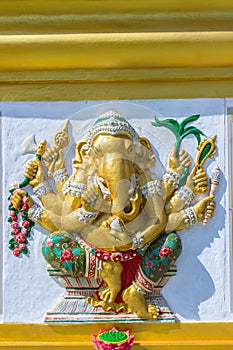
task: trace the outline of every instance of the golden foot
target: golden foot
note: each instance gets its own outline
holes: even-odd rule
[[[88,303],[89,303],[94,307],[101,307],[107,312],[111,311],[115,311],[117,313],[122,312],[126,314],[129,313],[128,310],[127,305],[126,305],[123,303],[106,302],[103,300],[99,300],[99,299],[96,294],[95,294],[87,298]]]
[[[102,300],[106,302],[110,303],[115,300],[115,297],[113,301],[112,298],[112,294],[116,294],[114,293],[112,293],[109,288],[105,283],[98,291],[99,295],[101,299]]]
[[[106,261],[108,262],[103,262],[102,267],[101,277],[105,283],[103,287],[100,288],[99,293],[100,296],[102,300],[109,302],[114,302],[117,296],[117,295],[121,290],[121,275],[123,267],[121,263],[112,261]]]
[[[142,293],[137,290],[134,284],[130,285],[127,289],[123,291],[122,296],[122,298],[125,303],[128,307],[128,308],[132,313],[135,312],[139,318],[154,319],[154,320],[158,318],[159,313],[159,309],[156,304],[152,303],[147,303],[145,298],[145,294]]]

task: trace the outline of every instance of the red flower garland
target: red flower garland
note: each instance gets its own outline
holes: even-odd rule
[[[31,237],[30,236],[31,228],[35,225],[33,221],[29,219],[28,214],[28,193],[26,192],[25,198],[24,196],[23,201],[22,207],[18,210],[13,207],[12,202],[12,196],[16,193],[18,189],[12,189],[9,191],[11,194],[8,198],[10,202],[9,208],[9,213],[8,222],[10,222],[11,230],[12,228],[11,235],[14,237],[9,240],[9,249],[13,251],[13,255],[17,257],[21,254],[27,254],[28,252],[27,246],[28,242],[27,238]],[[19,224],[19,216],[21,216],[21,227]]]

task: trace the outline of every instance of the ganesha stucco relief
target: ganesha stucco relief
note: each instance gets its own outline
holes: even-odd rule
[[[102,280],[94,295],[88,296],[88,303],[95,307],[101,307],[106,311],[121,312],[127,314],[135,313],[139,318],[156,319],[160,311],[159,307],[147,297],[161,278],[174,264],[182,250],[181,241],[177,233],[212,217],[214,213],[215,204],[213,200],[219,179],[219,169],[214,170],[210,194],[208,191],[209,180],[204,168],[205,160],[215,154],[215,137],[201,141],[202,131],[192,126],[185,125],[196,120],[199,116],[194,116],[179,124],[174,120],[170,119],[162,122],[157,119],[153,126],[167,126],[174,132],[177,142],[168,156],[168,166],[162,178],[158,179],[152,169],[156,161],[155,153],[149,140],[145,136],[140,136],[129,122],[117,111],[111,110],[98,117],[85,139],[76,142],[73,163],[73,175],[67,173],[64,149],[69,143],[68,125],[60,132],[56,134],[54,147],[48,147],[44,140],[36,151],[37,157],[28,163],[24,173],[26,182],[17,185],[11,190],[10,201],[10,221],[14,235],[9,244],[15,256],[27,252],[27,237],[34,222],[50,232],[43,242],[42,254],[50,266],[70,276]],[[182,139],[189,134],[193,134],[199,143],[196,161],[193,167],[189,154],[180,147]],[[40,200],[35,203],[22,187],[28,183],[33,189],[34,195]],[[17,215],[21,212],[23,216],[22,227],[17,223]]]

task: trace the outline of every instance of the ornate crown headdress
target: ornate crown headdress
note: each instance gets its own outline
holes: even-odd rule
[[[99,117],[96,121],[91,129],[88,133],[87,140],[87,151],[91,148],[93,141],[96,136],[100,134],[107,134],[114,135],[123,134],[128,136],[133,140],[139,140],[139,136],[135,130],[129,123],[121,114],[114,110],[111,110],[107,112],[99,116]]]

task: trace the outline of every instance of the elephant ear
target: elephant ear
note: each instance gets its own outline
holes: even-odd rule
[[[141,153],[140,156],[143,157],[145,166],[147,169],[152,167],[155,165],[156,159],[153,149],[150,142],[146,137],[142,136],[140,136],[140,144],[142,145],[140,153]]]
[[[80,140],[76,145],[75,149],[75,153],[73,162],[73,166],[76,168],[79,168],[83,161],[83,156],[85,155],[86,149],[85,151],[85,147],[87,143],[87,141],[85,140]]]

